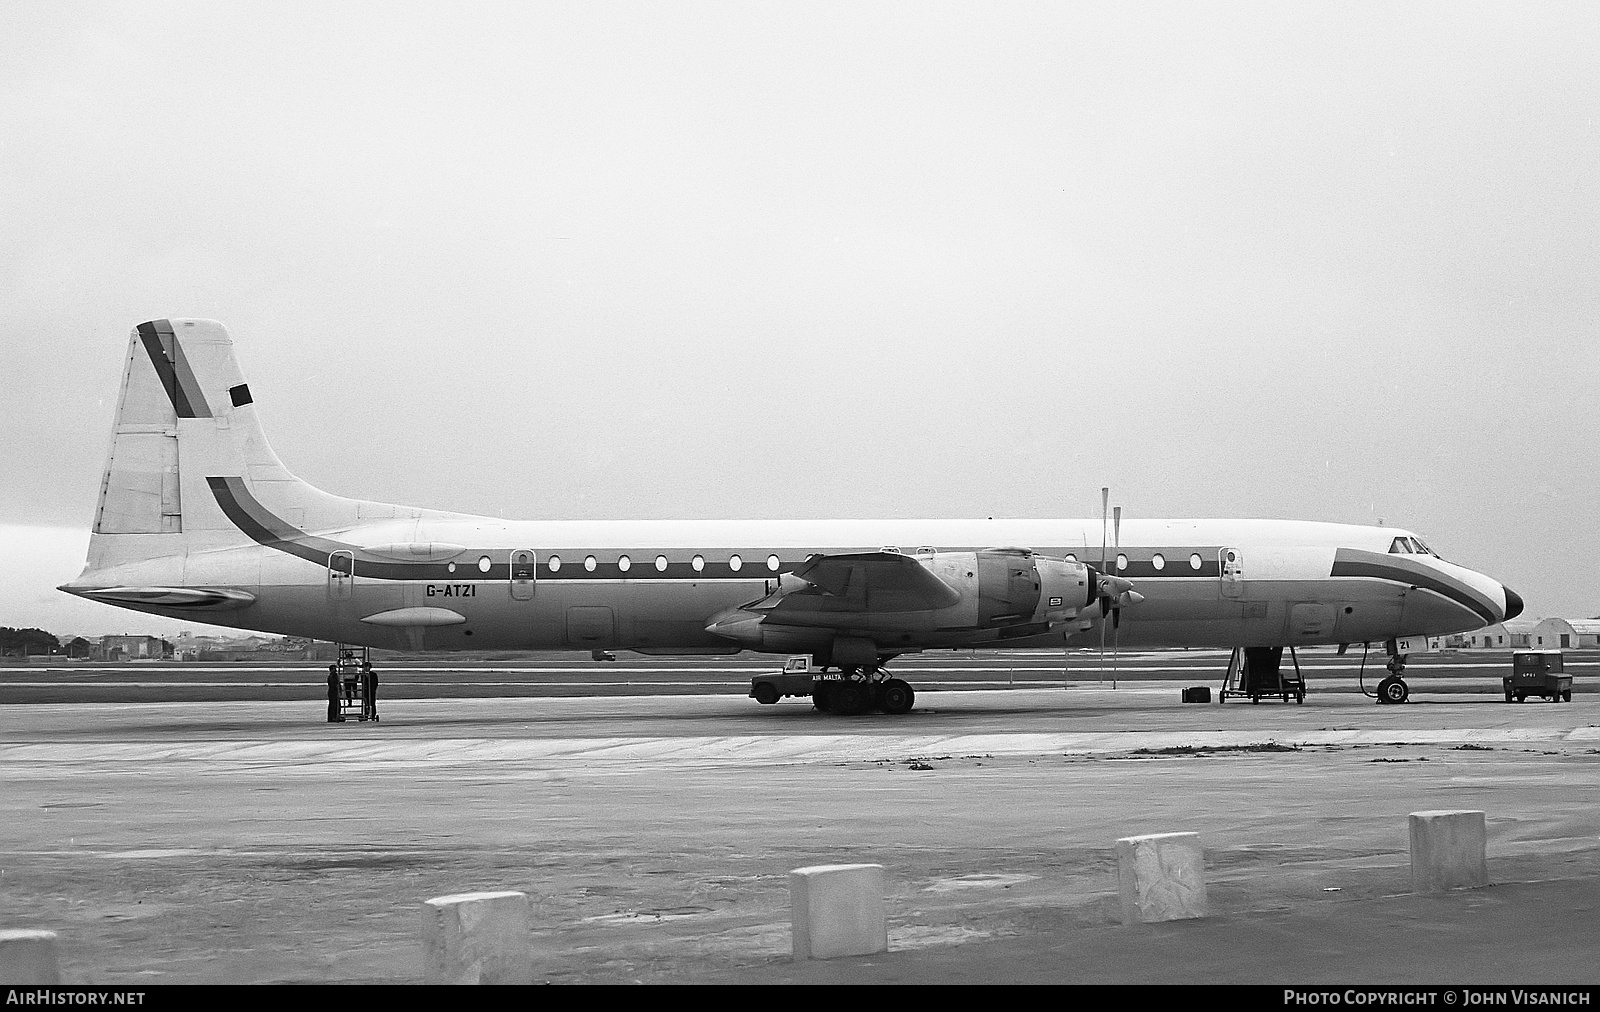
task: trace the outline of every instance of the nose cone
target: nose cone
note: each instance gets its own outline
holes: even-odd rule
[[[1503,588],[1506,601],[1504,620],[1510,620],[1521,614],[1524,609],[1524,603],[1521,597],[1509,588]]]

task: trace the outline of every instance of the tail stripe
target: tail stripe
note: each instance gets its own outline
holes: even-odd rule
[[[241,477],[208,476],[206,480],[220,508],[237,528],[259,544],[326,567],[333,553],[343,551],[352,552],[355,576],[375,579],[424,581],[471,580],[477,582],[509,579],[509,563],[493,563],[487,572],[473,569],[455,576],[447,563],[399,563],[373,559],[357,546],[312,535],[297,529],[271,512],[252,496]],[[509,550],[493,550],[496,556],[509,556]]]
[[[138,325],[138,333],[178,418],[212,417],[212,412],[168,320],[157,320]]]

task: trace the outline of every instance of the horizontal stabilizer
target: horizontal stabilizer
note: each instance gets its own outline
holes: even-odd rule
[[[242,590],[162,587],[119,587],[77,590],[68,585],[59,589],[90,599],[112,604],[148,605],[218,611],[242,608],[256,601],[255,595]]]

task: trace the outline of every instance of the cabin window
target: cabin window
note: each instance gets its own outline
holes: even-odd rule
[[[1152,558],[1151,562],[1153,567],[1157,570],[1162,570],[1165,565],[1165,560],[1163,554],[1157,553]]]
[[[555,555],[550,555],[547,560],[547,567],[550,572],[557,572],[561,567],[561,560],[559,556]]]
[[[1066,561],[1074,563],[1078,562],[1077,556],[1073,553],[1068,553],[1065,557]]]
[[[627,572],[631,566],[631,558],[627,555],[621,555],[618,560],[618,569],[622,572]]]
[[[729,559],[729,569],[735,572],[740,570],[742,566],[742,558],[737,554],[732,554]]]
[[[703,556],[697,554],[691,559],[692,568],[697,572],[702,572],[705,565],[705,561]]]
[[[779,569],[780,563],[779,557],[774,554],[768,555],[767,564],[767,568],[771,571],[775,572]]]
[[[1116,557],[1116,568],[1120,571],[1126,569],[1128,564],[1128,557],[1124,554],[1119,553]]]
[[[595,571],[597,564],[596,556],[591,555],[585,556],[584,565],[585,570],[591,572]]]
[[[483,573],[488,573],[492,565],[491,558],[485,555],[480,557],[478,561],[477,568]]]
[[[655,560],[655,567],[659,572],[663,572],[667,571],[668,561],[665,555],[658,555]]]
[[[1189,559],[1189,563],[1192,570],[1198,571],[1202,565],[1202,556],[1198,553],[1192,553]]]

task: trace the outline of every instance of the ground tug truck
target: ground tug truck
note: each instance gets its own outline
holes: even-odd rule
[[[909,684],[898,678],[870,681],[863,677],[853,677],[844,671],[813,667],[810,655],[787,657],[782,671],[754,676],[749,696],[762,704],[774,704],[786,696],[800,697],[809,696],[818,710],[857,713],[872,709],[897,714],[909,712],[914,702],[914,691]]]

